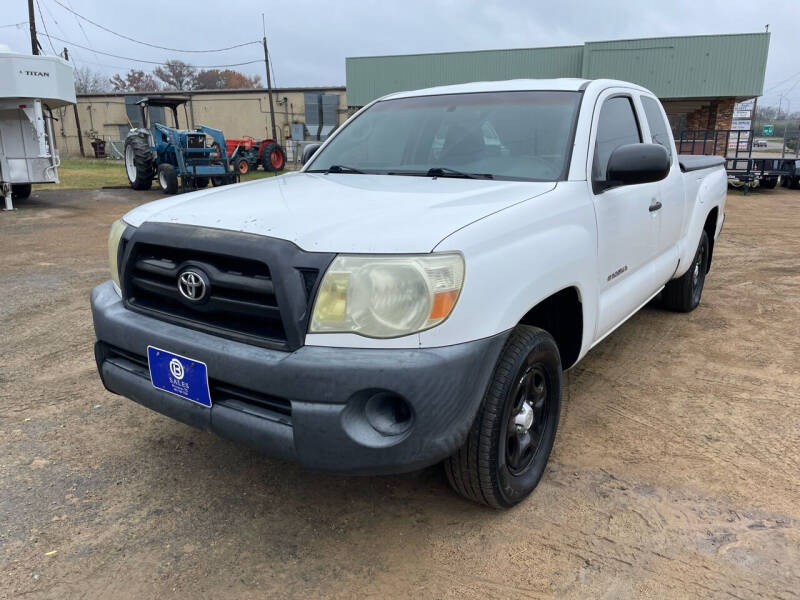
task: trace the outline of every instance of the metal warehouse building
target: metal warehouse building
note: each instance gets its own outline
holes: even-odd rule
[[[764,33],[654,38],[593,42],[572,46],[370,57],[346,58],[347,100],[350,107],[360,107],[385,94],[434,86],[488,80],[571,77],[592,79],[611,78],[635,82],[653,91],[662,101],[675,133],[685,130],[708,130],[749,129],[749,120],[745,126],[734,127],[734,104],[762,95],[770,34]]]

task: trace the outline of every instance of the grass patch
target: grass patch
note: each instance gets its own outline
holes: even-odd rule
[[[34,190],[60,189],[64,190],[73,189],[81,189],[85,190],[96,189],[111,186],[121,186],[128,187],[128,182],[123,161],[117,160],[95,159],[64,159],[59,169],[60,184],[40,184],[34,185]],[[242,182],[274,176],[276,173],[255,170],[241,177]],[[158,184],[154,182],[154,189]]]

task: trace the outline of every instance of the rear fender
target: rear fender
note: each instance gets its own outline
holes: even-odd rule
[[[694,201],[692,211],[682,239],[679,243],[680,255],[680,262],[674,278],[682,276],[688,269],[695,255],[706,220],[713,209],[718,207],[717,216],[714,232],[714,239],[718,235],[724,216],[724,212],[727,189],[727,175],[725,169],[718,168],[709,171],[704,177],[698,188],[697,195]]]

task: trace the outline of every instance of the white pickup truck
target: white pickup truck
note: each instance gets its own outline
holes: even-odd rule
[[[724,215],[727,177],[721,157],[676,156],[671,131],[659,101],[646,89],[623,81],[559,79],[474,83],[388,95],[361,109],[309,157],[301,172],[224,188],[204,190],[141,205],[112,226],[109,243],[112,280],[98,286],[92,293],[98,371],[106,388],[183,422],[316,469],[365,474],[408,471],[442,461],[453,489],[471,500],[503,509],[527,497],[541,478],[557,433],[562,394],[562,373],[656,295],[667,308],[689,312],[698,305]]]

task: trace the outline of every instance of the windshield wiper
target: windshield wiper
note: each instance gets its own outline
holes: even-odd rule
[[[335,164],[330,166],[326,169],[315,170],[311,170],[308,172],[321,173],[347,173],[362,174],[366,174],[366,172],[349,166]]]
[[[427,171],[426,176],[431,177],[449,177],[473,179],[493,179],[493,175],[489,173],[485,174],[475,173],[468,173],[445,167],[433,167]]]

